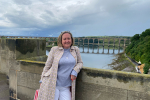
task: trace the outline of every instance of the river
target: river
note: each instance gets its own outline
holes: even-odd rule
[[[97,53],[97,49],[98,51],[97,47],[94,47],[94,53],[92,53],[93,49],[92,47],[89,47],[89,53],[82,53],[83,49],[83,47],[79,47],[80,50],[83,63],[83,66],[88,67],[94,68],[105,69],[111,69],[111,67],[107,65],[110,64],[111,64],[113,60],[114,58],[115,60],[115,56],[113,55],[118,54],[119,50],[118,52],[118,49],[116,49],[114,50],[114,54],[111,53],[113,53],[113,49],[109,49],[109,52],[111,54],[107,54],[108,50],[108,49],[104,49],[104,54],[98,54]],[[88,51],[88,47],[84,47],[84,52],[87,52]],[[101,53],[103,50],[103,48],[99,48],[99,53]],[[46,50],[46,55],[48,55],[49,51],[49,49]],[[123,52],[123,50],[121,47],[120,52]]]

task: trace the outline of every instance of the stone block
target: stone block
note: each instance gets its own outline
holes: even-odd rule
[[[0,72],[1,70],[1,38],[0,40]]]
[[[122,89],[118,88],[115,88],[102,85],[88,83],[82,82],[77,81],[76,92],[76,100],[127,100],[127,90]]]
[[[40,63],[32,61],[30,62],[24,61],[20,61],[20,70],[26,72],[34,73],[41,74],[43,70],[43,68],[45,65],[45,63],[43,62]]]
[[[19,71],[20,69],[20,62],[19,62],[14,59],[10,60],[8,60],[8,65],[12,71],[13,70]]]
[[[27,74],[29,73],[25,72],[19,72],[21,71],[17,72],[17,87],[18,85],[23,86],[27,88],[27,81],[28,79]]]
[[[11,60],[15,60],[16,59],[15,52],[11,51],[9,51],[8,54],[9,61],[11,58]]]
[[[137,100],[135,99],[140,100],[149,100],[150,96],[150,95],[145,92],[138,91],[134,91],[128,90],[128,99],[131,100]]]
[[[4,62],[2,63],[1,64],[1,72],[7,75],[9,75],[9,70],[8,61],[6,59],[2,58],[1,57],[1,62]]]
[[[7,80],[7,76],[5,74],[1,74],[0,72],[0,100],[9,100],[9,86]]]
[[[8,59],[7,53],[9,52],[6,50],[1,50],[1,58],[6,59]]]
[[[112,91],[113,94],[120,95],[125,95],[123,96],[127,97],[127,90],[125,89],[117,88],[113,88]]]
[[[14,70],[9,70],[9,86],[10,90],[15,91],[16,91],[17,82],[16,77],[16,71]]]
[[[23,72],[21,71],[17,73],[17,85],[27,87],[25,88],[30,88],[35,89],[39,88],[40,83],[39,85],[40,78],[40,75],[38,74],[31,73],[27,72]]]
[[[38,89],[40,85],[39,80],[40,82],[40,75],[39,74],[27,73],[27,87],[30,88],[34,89]]]
[[[1,70],[1,55],[0,57],[0,72]]]
[[[27,88],[22,86],[18,86],[17,89],[18,89],[17,94],[18,99],[23,100],[33,100],[34,98],[35,90],[30,88]]]

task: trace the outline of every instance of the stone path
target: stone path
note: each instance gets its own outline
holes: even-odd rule
[[[0,100],[9,100],[9,86],[7,82],[7,78],[6,75],[0,73]]]

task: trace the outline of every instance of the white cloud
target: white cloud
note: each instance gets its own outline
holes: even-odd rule
[[[104,35],[111,35],[109,30],[110,28],[113,33],[111,34],[116,34],[128,32],[133,31],[135,35],[137,31],[132,30],[136,27],[140,27],[139,26],[140,23],[142,27],[139,31],[147,28],[150,24],[148,23],[150,14],[150,5],[149,7],[150,1],[148,0],[114,0],[116,1],[110,0],[24,0],[26,1],[18,0],[2,0],[0,2],[1,9],[0,10],[0,32],[2,32],[2,30],[8,30],[7,32],[11,31],[13,34],[13,31],[23,33],[21,32],[30,31],[32,34],[35,30],[36,32],[38,31],[43,32],[41,31],[47,32],[47,36],[48,36],[50,31],[54,34],[59,34],[60,32],[61,31],[68,30],[72,31],[76,33],[76,35],[80,35],[81,34],[77,34],[82,31],[82,36],[87,35],[94,35],[90,33],[93,32],[98,35],[101,31]]]
[[[53,35],[54,34],[50,34],[49,37],[52,37]]]

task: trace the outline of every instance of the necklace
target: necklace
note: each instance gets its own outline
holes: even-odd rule
[[[69,55],[69,50],[71,49],[65,49],[64,52],[67,60],[68,59],[70,58],[68,57]]]

